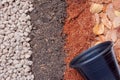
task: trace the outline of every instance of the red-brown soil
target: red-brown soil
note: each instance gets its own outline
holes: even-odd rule
[[[66,21],[64,27],[64,32],[67,36],[66,39],[66,43],[64,47],[65,51],[66,51],[66,55],[67,57],[65,59],[66,66],[66,70],[64,74],[64,80],[83,80],[82,76],[80,76],[78,72],[75,70],[69,67],[69,64],[72,59],[77,55],[83,51],[90,47],[91,43],[92,42],[94,38],[94,34],[92,32],[93,25],[94,19],[93,21],[92,15],[89,10],[90,10],[89,7],[90,9],[89,1],[87,0],[66,0],[66,1],[68,5],[66,11],[67,9],[67,16]]]

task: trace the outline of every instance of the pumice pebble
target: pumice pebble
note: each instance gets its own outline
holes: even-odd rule
[[[32,27],[33,27],[30,20],[31,19],[30,15],[27,14],[28,10],[30,12],[34,9],[33,6],[32,2],[29,0],[0,0],[0,63],[0,80],[34,80],[34,76],[31,72],[31,66],[33,62],[30,60],[28,59],[31,57],[32,51],[30,50],[31,48],[29,43],[30,39],[28,36],[31,31]]]

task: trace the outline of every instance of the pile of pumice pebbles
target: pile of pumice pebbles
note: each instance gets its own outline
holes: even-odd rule
[[[28,36],[33,26],[32,25],[30,21],[31,18],[30,17],[27,13],[32,11],[33,10],[33,6],[31,1],[29,0],[0,0],[0,80],[34,80],[34,77],[31,71],[31,66],[33,62],[28,58],[30,58],[32,53],[31,48],[29,43],[30,39]]]

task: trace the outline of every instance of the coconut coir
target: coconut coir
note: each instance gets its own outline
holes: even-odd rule
[[[66,66],[66,70],[64,74],[64,80],[84,80],[80,74],[79,76],[79,73],[75,70],[69,67],[69,64],[72,59],[77,55],[83,51],[90,47],[92,40],[93,42],[94,36],[92,30],[94,24],[93,21],[94,23],[92,16],[91,12],[90,14],[90,10],[89,7],[90,9],[89,1],[87,0],[66,0],[66,1],[68,5],[66,11],[67,9],[67,16],[64,27],[64,33],[67,35],[66,40],[65,49],[67,57],[65,59]]]

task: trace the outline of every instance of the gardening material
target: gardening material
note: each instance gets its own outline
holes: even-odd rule
[[[65,60],[67,67],[66,65],[66,70],[64,76],[64,80],[84,80],[75,70],[70,68],[69,65],[70,61],[77,55],[86,49],[90,47],[98,44],[102,42],[107,41],[109,40],[114,42],[114,46],[116,54],[117,59],[120,63],[120,46],[119,48],[120,40],[120,19],[120,12],[119,8],[118,3],[120,0],[66,0],[67,4],[68,4],[67,9],[67,16],[66,21],[64,27],[64,32],[67,36],[66,38],[66,42],[65,47],[64,47],[67,54],[66,54],[67,56]],[[93,33],[92,31],[93,29]]]
[[[30,34],[31,42],[30,42],[32,49],[33,52],[32,57],[33,63],[32,67],[32,71],[35,77],[34,80],[63,80],[63,75],[65,67],[64,58],[65,54],[63,50],[64,43],[64,39],[62,35],[61,35],[63,28],[64,17],[66,16],[65,9],[65,7],[66,5],[64,0],[35,0],[33,1],[34,9],[31,14],[30,13],[32,23],[34,27],[33,28],[32,32]]]
[[[64,48],[66,52],[66,59],[65,57],[66,69],[64,75],[64,80],[83,80],[82,76],[80,76],[78,72],[75,70],[69,67],[69,64],[72,59],[81,52],[91,46],[91,42],[94,41],[94,36],[92,30],[94,22],[92,16],[92,14],[90,12],[90,6],[88,0],[66,0],[67,4],[68,4],[67,9],[67,16],[64,27],[64,32],[67,36],[66,37],[66,43]]]
[[[114,51],[113,49],[113,45],[111,41],[107,41],[105,42],[104,42],[93,47],[88,49],[88,50],[82,53],[72,60],[70,64],[71,67],[74,68],[82,74],[86,80],[119,80],[120,78],[120,73],[117,61],[115,57]]]
[[[34,76],[31,71],[31,66],[33,63],[33,62],[30,58],[32,54],[31,47],[29,43],[30,39],[31,40],[28,35],[29,35],[33,27],[31,23],[31,18],[29,14],[26,13],[30,13],[34,8],[31,0],[0,0],[0,80],[34,80]]]
[[[119,59],[120,53],[120,48],[118,44],[120,44],[120,40],[118,39],[120,39],[119,35],[120,31],[120,7],[118,5],[120,2],[120,0],[109,0],[108,1],[109,1],[109,3],[106,3],[107,0],[104,0],[104,2],[102,3],[99,3],[102,1],[96,0],[97,1],[96,3],[94,2],[95,0],[92,0],[90,10],[91,14],[92,12],[94,17],[95,22],[94,26],[93,31],[96,36],[95,40],[96,38],[96,40],[92,42],[94,43],[93,46],[97,44],[102,42],[107,41],[109,40],[114,42],[114,46],[116,54],[116,56],[119,63],[120,61],[120,57]]]

